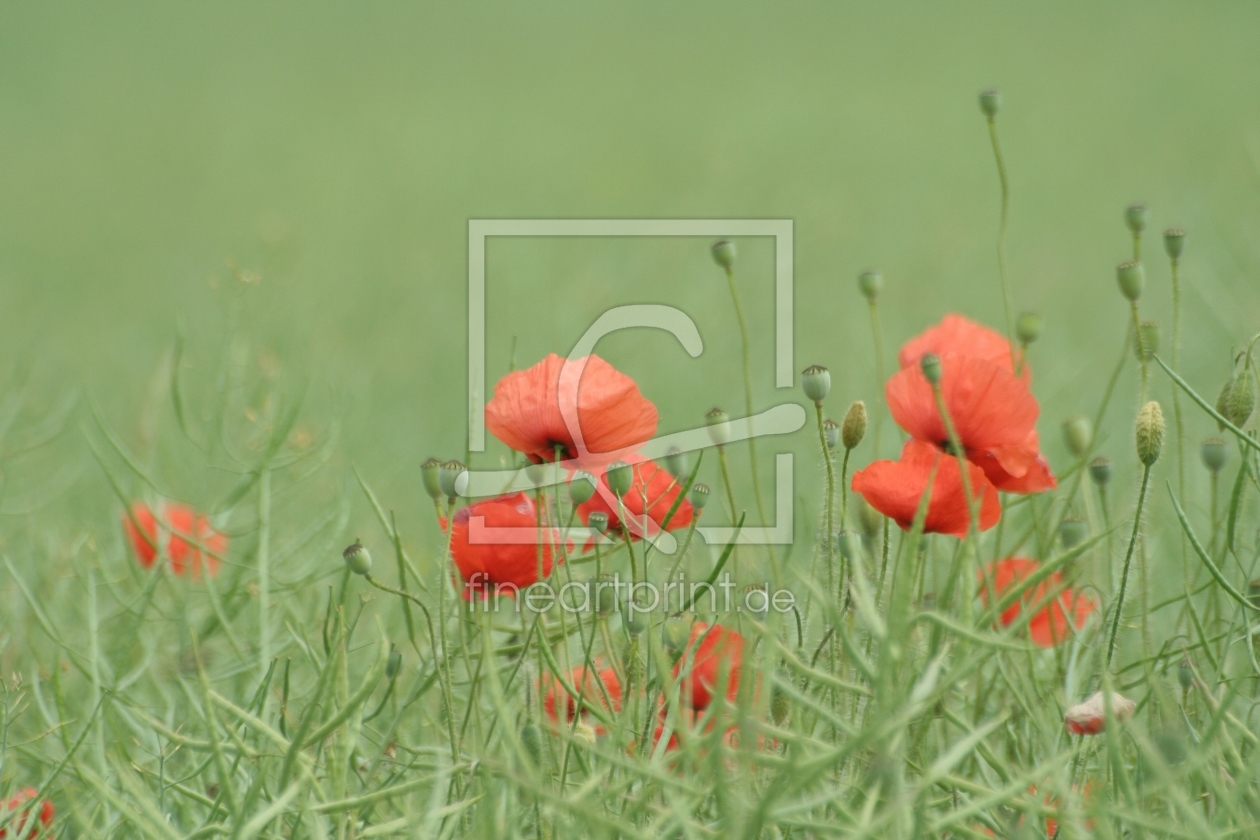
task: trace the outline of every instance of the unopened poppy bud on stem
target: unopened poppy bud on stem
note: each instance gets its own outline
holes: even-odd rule
[[[697,483],[692,486],[689,496],[691,504],[697,511],[702,510],[707,503],[711,494],[711,489],[705,484],[701,483]]]
[[[730,438],[729,415],[721,408],[715,407],[706,414],[706,419],[709,435],[715,445],[722,446],[726,444]]]
[[[1227,463],[1229,454],[1228,446],[1225,440],[1219,437],[1208,437],[1201,445],[1201,456],[1204,466],[1212,473],[1219,473]]]
[[[666,619],[662,627],[662,641],[667,651],[675,655],[682,651],[688,642],[691,630],[691,621],[681,616],[677,616]]]
[[[714,260],[719,266],[728,271],[732,269],[736,261],[737,251],[735,243],[729,240],[719,240],[711,245],[711,253]]]
[[[988,119],[993,120],[1000,109],[1002,102],[1001,92],[996,88],[989,88],[980,92],[979,97],[979,104],[982,111]]]
[[[803,370],[801,376],[801,387],[807,398],[817,404],[821,404],[825,399],[831,387],[831,380],[829,371],[826,367],[819,365],[812,365]]]
[[[1116,271],[1118,284],[1122,293],[1128,300],[1135,302],[1141,298],[1145,280],[1143,267],[1140,262],[1132,261],[1127,261],[1118,265]]]
[[[456,487],[459,477],[466,472],[466,467],[462,462],[452,459],[442,464],[439,472],[440,486],[442,493],[452,500],[458,496]]]
[[[582,505],[593,497],[596,490],[596,480],[590,473],[578,470],[572,477],[569,483],[569,495],[575,505]]]
[[[528,723],[520,728],[520,740],[526,755],[531,763],[537,767],[542,765],[542,750],[541,735],[537,726]]]
[[[1089,469],[1090,476],[1095,485],[1099,487],[1106,487],[1112,478],[1113,470],[1112,460],[1101,456],[1095,458],[1090,462]]]
[[[1150,467],[1159,459],[1162,447],[1165,425],[1161,407],[1157,402],[1152,401],[1145,404],[1139,412],[1136,429],[1136,448],[1139,459],[1146,467]]]
[[[868,300],[873,302],[878,296],[882,290],[883,282],[882,275],[877,271],[870,270],[859,274],[858,283],[861,292]]]
[[[1177,676],[1178,682],[1183,690],[1187,690],[1193,685],[1194,679],[1193,665],[1188,657],[1182,659],[1177,666]]]
[[[1060,521],[1059,533],[1064,549],[1070,550],[1085,541],[1089,534],[1088,524],[1082,519],[1075,517],[1067,517]]]
[[[443,497],[440,475],[442,464],[438,459],[431,457],[421,465],[421,471],[424,488],[430,497],[437,500]]]
[[[1093,735],[1103,731],[1106,724],[1107,700],[1100,690],[1082,703],[1068,709],[1064,718],[1067,729],[1074,734]],[[1131,717],[1136,707],[1135,702],[1116,693],[1111,693],[1109,700],[1111,716],[1117,723],[1122,723]]]
[[[1125,211],[1125,223],[1132,233],[1139,234],[1144,230],[1147,225],[1149,218],[1149,207],[1144,203],[1140,202],[1136,202],[1129,205]]]
[[[1186,234],[1185,228],[1168,228],[1164,234],[1164,241],[1165,251],[1171,260],[1175,261],[1179,260],[1183,251]]]
[[[633,467],[625,462],[617,461],[607,466],[606,476],[609,489],[618,497],[624,496],[630,489],[633,479]]]
[[[772,691],[771,702],[771,716],[776,725],[781,726],[787,721],[791,710],[791,704],[790,699],[786,692],[776,684]]]
[[[826,444],[829,449],[834,449],[839,445],[841,438],[841,426],[829,418],[824,421],[823,427]]]
[[[1252,374],[1248,366],[1244,366],[1242,370],[1237,372],[1227,381],[1218,398],[1216,408],[1217,412],[1236,427],[1241,428],[1250,417],[1254,409],[1256,400]]]
[[[663,463],[666,470],[676,479],[683,479],[688,473],[688,462],[686,454],[676,446],[670,448],[664,456]]]
[[[1036,312],[1024,312],[1019,315],[1016,324],[1016,334],[1020,342],[1025,345],[1033,344],[1040,336],[1042,329],[1042,317]]]
[[[1070,453],[1076,458],[1081,458],[1086,454],[1092,441],[1092,424],[1088,416],[1082,415],[1077,415],[1063,422],[1064,439]]]
[[[343,552],[343,558],[350,571],[359,575],[365,575],[370,572],[372,563],[370,553],[357,539],[356,542],[347,547]]]
[[[402,655],[395,645],[391,644],[390,652],[388,657],[385,672],[386,679],[392,680],[398,675],[402,662]]]
[[[939,384],[941,377],[941,360],[936,354],[930,353],[925,353],[920,360],[920,367],[923,374],[929,383],[934,385]]]
[[[859,400],[853,403],[846,413],[842,427],[842,441],[846,450],[851,450],[857,447],[863,439],[867,426],[867,411],[863,401]]]

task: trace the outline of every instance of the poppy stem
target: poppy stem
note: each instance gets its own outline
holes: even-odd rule
[[[826,465],[827,479],[827,486],[826,503],[824,515],[825,523],[825,554],[829,575],[834,565],[833,530],[833,512],[835,487],[833,458],[826,442],[822,402],[815,402],[818,433],[821,451]],[[847,464],[848,450],[846,450],[846,466]],[[844,581],[842,572],[840,581]]]
[[[1148,398],[1148,364],[1144,338],[1142,334],[1139,310],[1137,302],[1133,301],[1131,305],[1132,319],[1132,327],[1135,337],[1137,350],[1141,367],[1141,403],[1145,404]]]
[[[885,368],[882,335],[876,299],[873,295],[869,300],[869,307],[875,351],[877,382],[877,388],[882,388],[885,381]],[[874,436],[873,441],[875,460],[881,458],[881,436],[883,412],[877,407],[875,413]]]
[[[1019,365],[1016,356],[1012,325],[1012,308],[1006,274],[1005,243],[1009,204],[1009,188],[1006,170],[997,134],[995,116],[989,116],[987,122],[999,178],[1001,197],[1001,204],[999,230],[997,246],[999,277],[1003,298],[1006,334],[1011,349],[1013,366]]]
[[[1134,525],[1123,565],[1119,592],[1112,620],[1110,635],[1107,647],[1105,670],[1109,671],[1113,659],[1117,634],[1125,596],[1131,563],[1140,530],[1142,512],[1149,480],[1150,466],[1144,465],[1143,474],[1134,521]]]

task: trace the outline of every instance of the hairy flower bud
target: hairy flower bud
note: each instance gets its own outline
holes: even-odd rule
[[[1090,462],[1089,469],[1090,476],[1095,485],[1101,488],[1106,487],[1112,478],[1113,468],[1111,460],[1104,457],[1100,456],[1095,458]]]
[[[790,699],[786,692],[776,684],[771,694],[771,713],[772,719],[777,726],[783,726],[787,721],[789,717],[791,709]]]
[[[609,488],[617,497],[622,497],[630,490],[633,480],[633,466],[619,460],[609,465],[606,470],[606,477]]]
[[[393,680],[399,672],[402,664],[402,655],[395,645],[391,643],[391,648],[388,657],[385,671],[385,675],[388,680]]]
[[[842,441],[846,450],[851,450],[857,447],[863,439],[867,426],[867,411],[863,401],[859,400],[853,403],[847,411],[842,424]]]
[[[806,397],[817,404],[821,404],[829,392],[831,385],[831,380],[829,370],[821,365],[812,365],[803,370],[801,376],[801,387]]]
[[[424,487],[429,496],[435,500],[444,497],[440,481],[441,462],[437,459],[431,457],[421,465],[421,473]]]
[[[453,500],[458,494],[456,489],[458,478],[467,471],[466,465],[457,460],[449,460],[441,465],[439,476],[441,490],[448,498]]]
[[[826,444],[829,449],[834,449],[840,444],[841,436],[841,426],[829,418],[824,421],[823,425],[824,437]]]
[[[980,92],[979,97],[979,104],[982,111],[987,118],[991,120],[995,118],[1001,106],[1002,100],[1000,91],[996,88],[988,88]]]
[[[355,542],[343,550],[343,558],[350,571],[358,575],[365,575],[370,573],[372,562],[369,551],[357,540]]]
[[[569,482],[569,495],[575,505],[580,505],[590,500],[596,492],[596,479],[588,472],[580,470],[574,473]]]
[[[706,419],[709,435],[715,445],[724,446],[730,439],[730,433],[729,416],[723,409],[715,407],[706,414]]]
[[[941,377],[941,360],[936,354],[930,353],[926,353],[921,357],[920,362],[921,371],[928,382],[934,385],[939,384]]]
[[[1159,350],[1160,330],[1158,322],[1144,321],[1139,326],[1134,342],[1134,351],[1140,361],[1150,361]]]
[[[732,269],[736,261],[737,251],[735,243],[729,240],[719,240],[711,245],[711,253],[714,260],[719,266],[728,271]]]
[[[881,273],[873,270],[869,270],[861,273],[858,278],[858,285],[861,292],[868,300],[873,302],[878,296],[882,290],[883,280]]]
[[[542,763],[542,747],[541,734],[537,726],[526,723],[519,731],[520,742],[529,761],[536,767],[540,767]]]
[[[1059,534],[1064,549],[1069,550],[1084,542],[1089,536],[1088,524],[1082,519],[1075,517],[1066,517],[1060,521]]]
[[[1089,417],[1084,415],[1076,415],[1063,422],[1063,428],[1064,439],[1070,453],[1076,458],[1081,458],[1087,453],[1092,440],[1092,423]]]
[[[1245,364],[1243,369],[1233,374],[1222,390],[1216,405],[1217,412],[1236,427],[1241,429],[1250,417],[1254,409],[1256,400],[1251,371]],[[1218,424],[1223,431],[1225,426]]]
[[[1165,250],[1170,259],[1175,262],[1180,259],[1184,246],[1186,235],[1185,229],[1181,228],[1168,228],[1164,234],[1164,242]]]
[[[1140,262],[1128,261],[1118,265],[1116,270],[1117,280],[1122,294],[1129,300],[1135,302],[1140,299],[1143,289],[1145,280],[1143,267]]]
[[[1160,456],[1163,440],[1165,424],[1161,408],[1158,402],[1150,401],[1143,406],[1139,413],[1136,426],[1136,448],[1139,459],[1146,467],[1152,466]]]
[[[1039,337],[1042,331],[1042,318],[1037,312],[1024,312],[1019,315],[1016,324],[1016,336],[1022,344],[1027,345],[1034,343]]]
[[[666,470],[675,478],[681,480],[688,474],[688,463],[687,454],[674,445],[666,453],[663,459],[663,464]]]
[[[575,741],[581,743],[591,746],[595,745],[597,739],[596,730],[590,724],[579,721],[573,726],[573,736]]]
[[[662,642],[666,650],[674,656],[678,655],[686,646],[690,636],[692,622],[681,616],[676,616],[666,619],[662,626]]]
[[[1201,445],[1201,458],[1205,467],[1214,474],[1220,472],[1228,461],[1229,451],[1226,441],[1219,437],[1208,437]]]
[[[1126,209],[1124,215],[1126,224],[1132,233],[1139,234],[1145,229],[1149,219],[1149,208],[1145,203],[1139,202],[1131,203]]]
[[[703,509],[709,499],[711,492],[710,488],[706,484],[700,483],[696,483],[692,485],[689,495],[689,499],[693,507],[697,512]]]

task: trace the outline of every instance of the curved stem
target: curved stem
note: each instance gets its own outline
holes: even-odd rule
[[[872,298],[869,302],[869,306],[875,350],[877,381],[877,388],[882,388],[885,381],[885,367],[882,336],[876,300]],[[883,412],[876,408],[875,412],[874,435],[874,458],[878,460],[881,456],[881,437]]]
[[[1012,324],[1012,309],[1006,273],[1005,242],[1009,204],[1009,186],[1003,157],[997,135],[995,118],[988,117],[988,127],[998,172],[1001,192],[1001,210],[997,252],[998,250],[999,277],[1003,298],[1006,333],[1011,348],[1013,365],[1017,364]]]
[[[1126,553],[1122,571],[1121,582],[1112,622],[1106,655],[1105,670],[1110,670],[1114,654],[1116,640],[1126,592],[1131,562],[1140,531],[1142,512],[1149,479],[1150,467],[1144,466],[1133,529]]]
[[[833,517],[834,495],[835,486],[833,461],[831,453],[826,441],[822,403],[817,401],[816,406],[817,427],[821,452],[826,465],[827,479],[826,505],[824,514],[825,526],[824,540],[826,561],[829,574],[833,567],[834,559],[834,538]]]

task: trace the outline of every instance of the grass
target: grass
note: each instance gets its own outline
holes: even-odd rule
[[[1051,815],[1061,837],[1251,837],[1260,822],[1255,593],[1260,472],[1252,418],[1227,432],[1231,459],[1216,477],[1199,464],[1196,442],[1219,430],[1215,396],[1259,324],[1255,115],[1235,106],[1259,93],[1246,61],[1255,10],[1165,5],[1047,9],[800,6],[789,19],[741,8],[497,8],[494,13],[270,8],[0,10],[0,149],[0,267],[6,365],[0,393],[0,795],[30,785],[55,803],[59,837],[1043,837]],[[803,615],[721,616],[748,638],[749,677],[725,723],[668,754],[643,735],[658,701],[677,691],[659,613],[633,642],[619,618],[471,614],[449,588],[446,548],[416,468],[429,455],[464,458],[464,230],[468,217],[792,217],[796,224],[796,366],[827,364],[834,384],[822,410],[838,422],[851,400],[864,399],[873,417],[847,473],[894,453],[897,433],[880,396],[871,318],[855,277],[878,265],[886,281],[877,305],[885,355],[948,310],[1005,325],[997,259],[1000,195],[990,138],[973,96],[996,82],[1006,97],[996,125],[1011,187],[1004,256],[1014,310],[1041,311],[1046,332],[1030,350],[1043,446],[1061,482],[1056,492],[1008,500],[1001,526],[967,541],[876,526],[841,545],[852,574],[844,601],[821,574],[833,547],[816,539],[829,487],[814,420],[774,449],[796,454],[795,542],[774,554]],[[609,305],[668,302],[694,315],[706,348],[692,361],[661,335],[614,334],[598,351],[637,379],[670,432],[698,426],[711,405],[743,413],[742,343],[725,280],[701,240],[496,240],[489,249],[488,380],[568,346]],[[1091,591],[1102,606],[1078,637],[1043,651],[972,592],[970,569],[1017,552]],[[194,580],[138,566],[119,526],[126,504],[187,499],[231,537],[220,575]],[[547,727],[536,683],[590,649],[638,679],[637,705],[598,723],[603,732]],[[742,239],[734,279],[748,313],[753,408],[804,398],[771,388],[770,245]],[[1140,319],[1163,321],[1165,347],[1140,372],[1113,266],[1132,254],[1123,208],[1138,197],[1151,203]],[[1103,688],[1137,701],[1135,717],[1088,739],[1064,731],[1063,711]],[[681,566],[693,580],[732,560],[742,584],[771,576],[765,551],[706,544],[695,536]],[[1168,421],[1161,457],[1146,477],[1132,442],[1143,380]],[[1172,277],[1158,234],[1173,223],[1190,229],[1180,273],[1181,372],[1171,355]],[[746,447],[729,446],[731,494],[756,523]],[[1095,419],[1092,447],[1073,456],[1057,425],[1082,412]],[[346,572],[340,551],[358,537],[373,555],[376,587]],[[1087,541],[1067,548],[1056,524],[1068,514],[1088,522]],[[1100,493],[1086,466],[1099,453],[1114,460],[1114,480]],[[716,452],[707,452],[695,476],[726,497]],[[511,466],[512,454],[494,442],[473,467]],[[600,551],[599,568],[628,570],[624,549]],[[1132,563],[1123,613],[1113,611],[1126,554]],[[594,563],[568,563],[559,574],[590,578]],[[759,445],[762,481],[772,475],[769,445]],[[658,576],[673,563],[637,555]],[[704,515],[725,525],[723,498]]]

